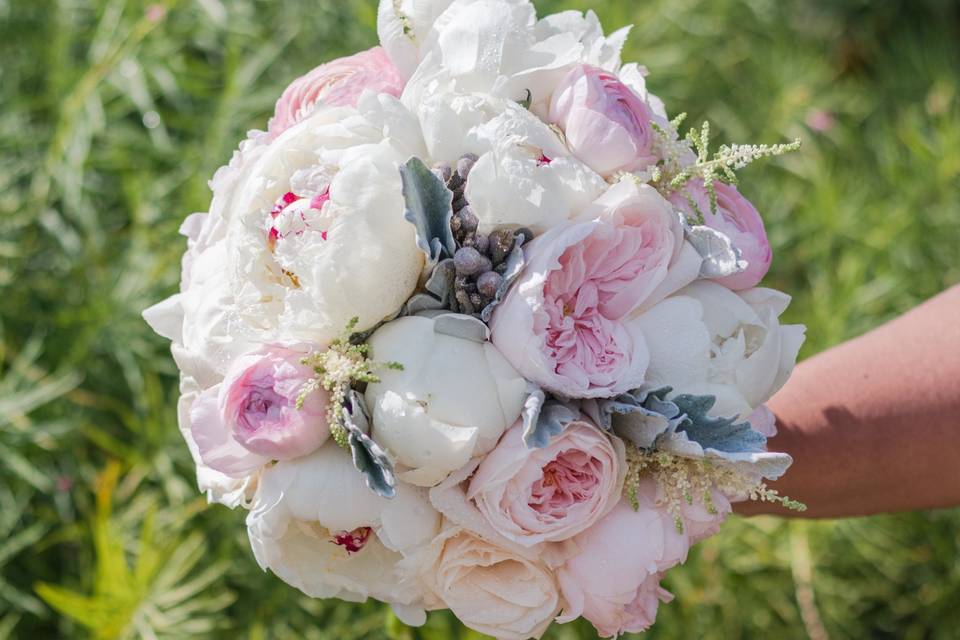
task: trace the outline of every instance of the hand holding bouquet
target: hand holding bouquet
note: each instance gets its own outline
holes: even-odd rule
[[[772,258],[760,215],[734,184],[734,170],[795,145],[723,147],[711,155],[706,127],[681,137],[660,100],[646,90],[644,68],[619,60],[627,28],[605,36],[594,13],[566,12],[538,19],[531,3],[520,0],[382,0],[379,16],[381,47],[320,66],[286,88],[265,131],[252,131],[213,179],[210,211],[188,216],[180,292],[143,314],[156,331],[169,339],[181,374],[180,427],[197,465],[199,486],[212,501],[246,509],[250,542],[259,564],[310,596],[384,600],[408,624],[422,624],[427,610],[449,608],[469,627],[505,640],[539,637],[552,622],[586,617],[604,637],[648,628],[670,594],[659,586],[663,573],[684,561],[691,545],[717,531],[733,500],[752,498],[794,503],[765,488],[789,467],[790,457],[765,450],[775,424],[764,402],[787,380],[803,339],[803,328],[779,323],[790,297],[758,286]]]

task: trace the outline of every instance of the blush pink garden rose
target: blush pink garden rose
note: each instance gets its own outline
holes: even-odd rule
[[[541,637],[561,608],[556,580],[549,568],[533,555],[524,555],[461,526],[445,521],[445,528],[433,541],[423,559],[419,557],[420,577],[428,592],[427,604],[430,609],[449,608],[461,623],[470,628],[501,640],[522,640]]]
[[[559,542],[570,538],[588,528],[611,509],[619,499],[626,469],[624,445],[614,435],[612,439],[588,422],[578,421],[570,424],[544,448],[530,449],[522,440],[523,425],[520,421],[506,433],[497,446],[481,463],[470,483],[467,493],[494,529],[506,538],[526,547],[545,542]]]
[[[557,576],[566,605],[557,622],[568,622],[582,615],[594,625],[601,636],[607,637],[626,632],[642,632],[654,623],[659,601],[666,602],[673,597],[658,585],[663,572],[685,561],[691,545],[716,532],[730,508],[729,501],[716,491],[712,497],[716,513],[711,513],[698,502],[682,505],[681,518],[684,530],[679,532],[674,518],[658,500],[658,489],[654,480],[646,479],[638,487],[639,509],[635,511],[627,501],[621,500],[610,513],[589,529],[573,539],[581,551],[558,569]]]
[[[568,145],[574,155],[599,174],[609,176],[621,171],[642,170],[658,161],[652,151],[654,114],[650,106],[613,72],[589,65],[577,65],[569,72],[555,89],[549,111],[549,121],[557,125],[563,130]]]
[[[689,215],[695,213],[686,196],[693,200],[704,217],[705,225],[727,234],[748,265],[745,271],[715,280],[721,284],[733,290],[742,290],[757,286],[769,270],[772,259],[772,252],[761,216],[756,209],[734,186],[715,181],[717,200],[716,214],[711,212],[709,195],[701,179],[694,179],[683,187],[683,191],[676,192],[669,197],[672,204]]]
[[[643,384],[649,353],[641,333],[632,333],[623,320],[657,291],[683,246],[683,229],[669,204],[651,187],[625,179],[606,191],[584,214],[587,220],[557,225],[532,241],[525,249],[528,262],[525,271],[495,311],[491,321],[492,342],[525,378],[554,393],[571,398],[610,397]]]
[[[360,96],[366,89],[378,93],[384,93],[397,97],[401,94],[405,83],[382,47],[375,47],[366,51],[323,64],[295,80],[285,89],[275,107],[275,114],[268,124],[268,131],[274,137],[308,116],[320,102],[328,106],[356,106]]]
[[[308,394],[299,409],[296,404],[304,384],[315,375],[313,369],[300,363],[307,350],[269,345],[240,357],[231,366],[224,380],[203,392],[195,401],[190,411],[191,433],[198,447],[201,458],[206,465],[229,476],[239,477],[247,475],[270,460],[287,460],[307,455],[321,446],[330,435],[327,420],[328,397],[324,391],[318,390]]]

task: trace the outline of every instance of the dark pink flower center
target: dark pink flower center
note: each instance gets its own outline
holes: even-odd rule
[[[595,496],[602,472],[599,461],[585,452],[576,450],[568,450],[561,453],[544,467],[542,478],[533,484],[528,504],[531,509],[544,516],[554,519],[562,519],[567,516],[569,510],[572,506],[589,501]]]
[[[372,533],[372,527],[359,527],[351,531],[341,531],[334,534],[331,542],[336,545],[343,547],[349,554],[358,552],[362,550],[368,541]]]
[[[546,345],[555,364],[555,372],[593,386],[605,386],[613,383],[629,361],[632,351],[632,342],[620,321],[637,303],[645,285],[641,277],[648,269],[664,260],[655,230],[639,226],[624,225],[618,228],[602,227],[579,243],[567,248],[559,258],[560,268],[550,272],[544,287],[544,301]]]
[[[271,219],[275,219],[279,217],[288,206],[303,199],[295,193],[288,191],[279,199],[270,212]],[[329,188],[325,188],[321,193],[316,195],[310,200],[309,207],[311,209],[321,210],[325,203],[330,199]],[[283,237],[279,230],[275,226],[271,225],[268,234],[267,243],[269,249],[272,253],[275,249],[277,240]],[[310,225],[302,210],[299,215],[305,226],[309,228]],[[321,231],[320,235],[323,240],[327,240],[327,231]],[[298,235],[303,232],[297,232]]]

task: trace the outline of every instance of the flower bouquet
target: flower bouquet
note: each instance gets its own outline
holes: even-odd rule
[[[716,532],[735,499],[774,500],[801,509],[763,484],[785,473],[791,458],[765,449],[775,423],[764,403],[788,378],[803,339],[803,327],[779,324],[790,297],[759,285],[772,256],[759,213],[736,188],[734,172],[757,158],[783,153],[796,145],[726,146],[711,154],[707,126],[680,136],[681,117],[669,120],[663,103],[646,89],[644,67],[619,60],[628,28],[605,36],[595,14],[569,11],[538,19],[531,3],[523,0],[382,0],[377,25],[382,46],[317,67],[284,90],[265,131],[252,131],[210,183],[214,195],[208,212],[187,216],[180,292],[143,312],[151,327],[170,340],[181,375],[180,428],[196,463],[199,486],[211,501],[242,508],[256,562],[311,597],[382,600],[408,625],[423,624],[428,610],[449,608],[466,626],[501,639],[539,637],[551,623],[585,617],[605,636],[646,629],[670,594],[659,585],[664,573],[684,561],[691,545]]]

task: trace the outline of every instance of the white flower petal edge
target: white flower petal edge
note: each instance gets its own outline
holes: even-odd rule
[[[401,561],[432,541],[439,529],[440,517],[431,507],[424,491],[400,483],[394,500],[383,499],[370,492],[352,464],[349,453],[331,442],[309,456],[279,463],[264,469],[247,521],[251,545],[259,565],[312,597],[335,597],[351,601],[362,601],[369,597],[397,605],[409,619],[419,619],[423,596],[411,569]],[[349,551],[335,542],[334,535],[366,528],[373,530],[359,550]]]
[[[416,121],[397,101],[385,96],[363,95],[360,112],[346,108],[321,109],[280,135],[248,170],[240,195],[235,198],[228,236],[230,279],[239,312],[247,323],[281,338],[323,343],[333,340],[352,317],[360,317],[358,329],[368,328],[397,311],[414,289],[422,268],[423,257],[415,243],[413,227],[403,219],[403,203],[398,166],[412,154],[422,152]],[[325,182],[330,196],[308,230],[279,239],[275,256],[266,240],[271,209],[299,180],[319,192]],[[308,173],[317,176],[304,182],[301,177]],[[396,137],[384,138],[385,133],[396,132]],[[298,194],[309,198],[317,193]]]
[[[476,141],[473,148],[483,151],[468,177],[465,195],[480,222],[480,231],[487,233],[496,227],[506,225],[526,226],[539,234],[561,222],[576,217],[607,189],[604,179],[571,155],[552,129],[529,111],[514,103],[508,103],[503,113],[471,131],[467,139]]]
[[[405,78],[409,78],[420,63],[420,49],[437,18],[449,7],[453,0],[380,0],[378,9],[377,30],[381,44],[387,52],[394,64]]]
[[[711,411],[712,415],[747,419],[784,384],[793,368],[804,337],[803,325],[780,325],[779,318],[789,303],[789,296],[771,289],[753,289],[738,293],[712,282],[701,280],[688,286],[630,320],[631,329],[644,336],[651,352],[647,375],[647,385],[669,385],[678,393],[713,395],[718,399]]]

